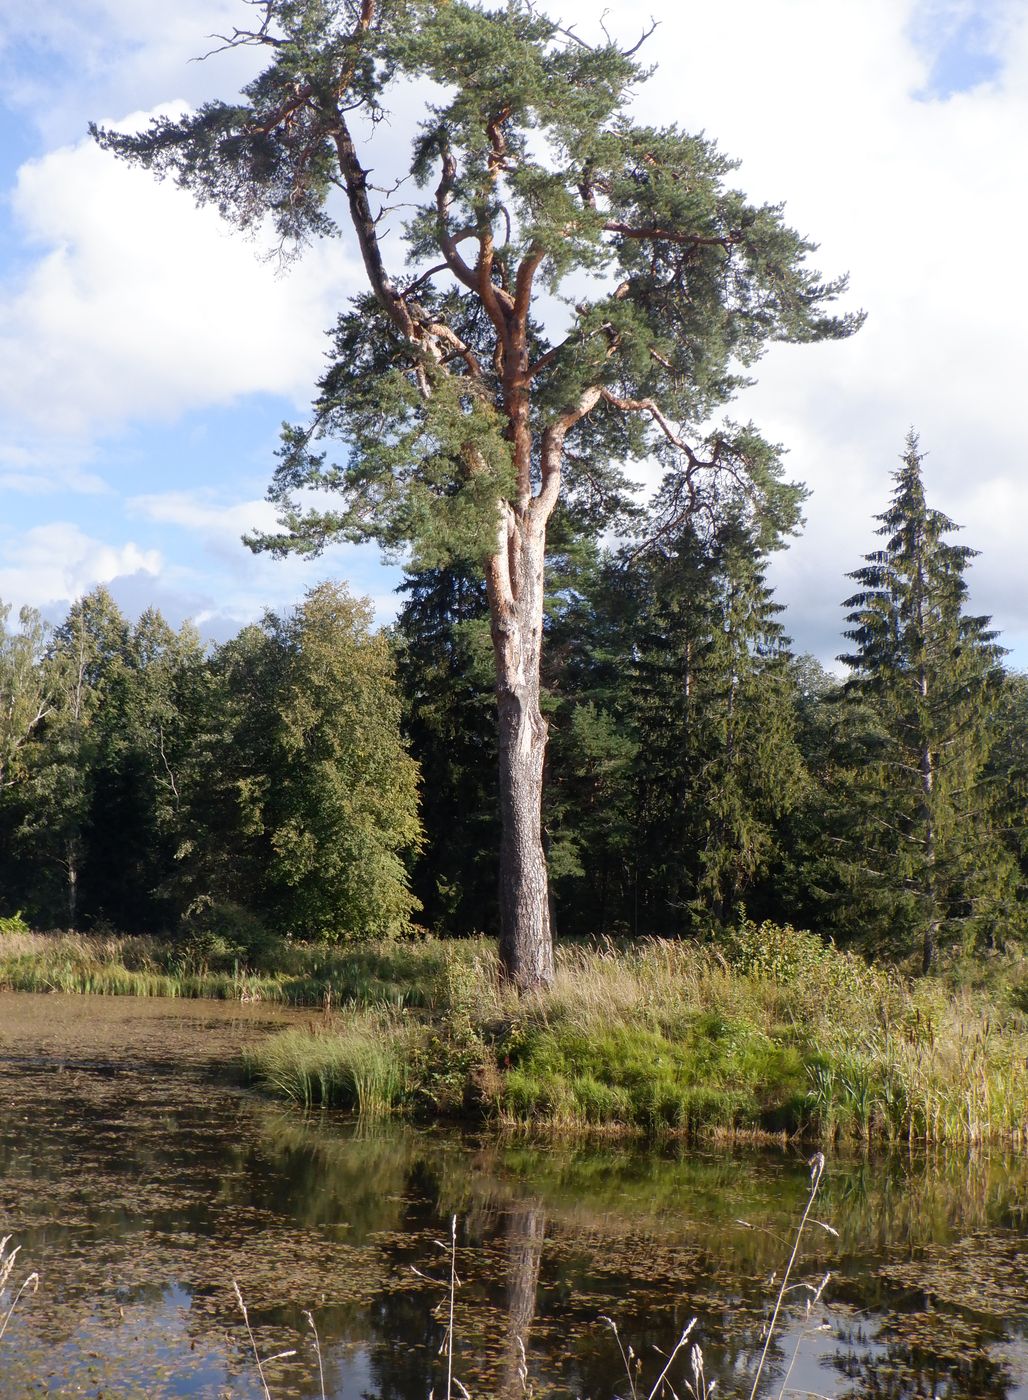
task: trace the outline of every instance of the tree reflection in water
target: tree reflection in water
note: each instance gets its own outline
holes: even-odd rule
[[[435,1275],[452,1214],[459,1219],[456,1373],[476,1397],[522,1395],[523,1342],[531,1391],[540,1400],[612,1400],[628,1388],[617,1348],[599,1316],[611,1315],[643,1361],[643,1383],[650,1383],[691,1315],[718,1396],[747,1398],[780,1270],[810,1182],[803,1156],[639,1151],[613,1145],[542,1147],[380,1127],[363,1132],[337,1118],[272,1110],[212,1074],[237,1032],[232,1009],[203,1011],[204,1038],[194,1010],[141,1008],[150,1030],[134,1030],[133,1008],[82,1002],[67,1013],[60,998],[38,997],[3,1021],[6,1040],[0,1060],[0,1234],[14,1233],[27,1266],[41,1271],[41,1293],[16,1315],[3,1342],[2,1396],[109,1392],[119,1396],[212,1397],[227,1389],[239,1400],[261,1395],[232,1295],[232,1278],[240,1279],[262,1354],[298,1348],[269,1375],[274,1400],[316,1400],[320,1390],[305,1308],[318,1320],[329,1400],[421,1400],[442,1392],[440,1289],[411,1273],[411,1264]],[[1028,1197],[1028,1163],[1023,1156],[967,1155],[832,1161],[817,1210],[840,1238],[816,1232],[804,1241],[800,1279],[832,1272],[826,1319],[833,1330],[806,1338],[789,1388],[854,1400],[1028,1400],[1028,1265],[1024,1205]],[[797,1333],[793,1317],[779,1335],[763,1394],[777,1397]],[[46,1019],[32,1040],[30,1012]],[[176,1033],[192,1057],[183,1069]]]

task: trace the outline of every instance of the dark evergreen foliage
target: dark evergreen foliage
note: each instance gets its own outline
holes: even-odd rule
[[[846,772],[847,787],[859,798],[850,815],[864,815],[848,832],[848,857],[856,890],[885,914],[891,936],[900,945],[920,947],[924,971],[933,969],[943,944],[993,938],[996,923],[1010,917],[1015,897],[1013,864],[997,830],[997,786],[988,780],[987,766],[994,739],[992,721],[1002,696],[1001,648],[987,618],[967,614],[965,571],[977,551],[945,539],[958,527],[926,502],[918,440],[910,433],[889,508],[879,518],[884,547],[866,556],[866,564],[851,575],[861,586],[846,602],[853,650],[841,658],[852,670],[846,689],[867,705],[860,763]]]
[[[474,569],[456,564],[445,570],[431,570],[409,575],[400,591],[406,596],[395,626],[396,665],[404,709],[404,731],[421,775],[421,814],[427,841],[412,870],[412,887],[422,906],[421,921],[432,930],[460,936],[497,927],[499,814],[496,797],[497,760],[494,683],[484,582]]]

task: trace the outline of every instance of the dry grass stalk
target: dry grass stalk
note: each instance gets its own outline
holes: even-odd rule
[[[818,1152],[811,1160],[811,1186],[807,1202],[794,1239],[792,1250],[779,1290],[750,1394],[750,1400],[755,1400],[769,1349],[800,1245],[825,1169],[825,1158],[823,1153]]]
[[[323,1360],[317,1328],[311,1311],[305,1310],[303,1315],[306,1319],[314,1335],[315,1350],[318,1363],[321,1394],[321,1400],[326,1400]]]
[[[0,1301],[4,1296],[21,1247],[8,1250],[11,1235],[0,1238]],[[32,1272],[23,1281],[6,1312],[0,1320],[0,1339],[1,1341],[21,1299],[28,1290],[33,1294],[38,1290],[39,1278],[38,1272]]]
[[[247,1307],[243,1299],[238,1282],[233,1278],[233,1287],[237,1301],[243,1317],[261,1383],[267,1400],[272,1400],[264,1370],[264,1365],[277,1360],[290,1358],[296,1355],[295,1349],[287,1350],[266,1358],[262,1361],[249,1319]]]

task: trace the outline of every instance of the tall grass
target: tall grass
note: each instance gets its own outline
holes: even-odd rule
[[[248,1051],[245,1061],[251,1075],[268,1088],[309,1108],[316,1105],[339,1107],[371,1118],[386,1115],[404,1106],[408,1098],[410,1086],[409,1048],[404,1027],[381,1015],[362,1017],[331,1031],[317,1026],[309,1030],[291,1029],[277,1035],[256,1050]]]
[[[390,1005],[423,1004],[430,999],[445,966],[445,945],[435,942],[402,945],[383,941],[352,945],[301,944],[282,939],[268,939],[255,956],[239,950],[140,936],[93,936],[75,933],[18,933],[0,934],[0,989],[37,992],[60,992],[153,997],[209,998],[277,1002],[305,1006]]]
[[[1000,1010],[983,996],[891,975],[798,930],[749,925],[721,946],[665,940],[560,950],[554,987],[518,1000],[500,990],[492,949],[480,941],[443,947],[441,968],[417,999],[423,1010],[391,1014],[355,1009],[336,1030],[292,1031],[257,1048],[250,1064],[255,1075],[299,1101],[358,1105],[352,1081],[370,1046],[388,1063],[388,1092],[373,1096],[394,1111],[469,1114],[516,1128],[673,1133],[691,1138],[795,1135],[812,1141],[1019,1142],[1028,1137],[1028,1019],[1022,1011]]]
[[[490,1119],[514,1128],[545,1126],[572,1131],[673,1132],[687,1137],[795,1135],[816,1141],[984,1142],[1028,1140],[1028,1013],[1018,986],[962,988],[888,972],[793,928],[746,923],[719,943],[653,940],[561,948],[553,987],[519,1000],[500,989],[494,948],[484,940],[305,945],[270,939],[249,958],[229,949],[142,938],[10,933],[0,935],[0,988],[126,995],[230,998],[322,1007],[333,1013],[308,1031],[292,1030],[252,1052],[249,1071],[271,1090],[307,1105],[328,1104],[370,1114],[403,1111]]]

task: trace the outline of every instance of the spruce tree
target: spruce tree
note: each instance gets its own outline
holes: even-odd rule
[[[544,709],[551,728],[544,799],[544,829],[560,932],[571,935],[586,936],[635,930],[636,853],[637,839],[633,775],[635,753],[630,655],[634,630],[638,623],[637,598],[616,559],[574,529],[573,522],[561,517],[547,576],[546,647],[544,661]]]
[[[990,723],[1002,693],[1001,647],[987,617],[967,614],[966,570],[978,551],[945,539],[959,527],[926,502],[917,436],[909,433],[889,508],[877,517],[884,546],[865,556],[865,565],[850,575],[861,587],[846,602],[852,651],[840,657],[851,670],[847,691],[869,703],[872,722],[861,762],[847,775],[863,820],[849,837],[851,865],[863,875],[856,886],[888,901],[894,930],[919,948],[924,972],[935,968],[942,944],[989,928],[1011,895],[1012,862],[999,841],[993,820],[995,786],[985,779],[992,740]]]
[[[253,542],[276,552],[316,553],[332,538],[376,539],[389,548],[409,547],[419,569],[468,558],[483,570],[488,590],[498,712],[501,968],[520,990],[548,982],[553,974],[549,888],[540,817],[547,728],[539,701],[548,523],[561,499],[594,515],[623,491],[622,463],[658,457],[679,472],[685,494],[695,498],[707,477],[733,474],[760,495],[769,454],[753,432],[700,430],[744,382],[742,376],[771,340],[808,341],[849,335],[861,318],[829,314],[845,280],[825,281],[806,264],[814,245],[787,226],[780,206],[751,204],[728,183],[734,167],[710,141],[670,125],[654,129],[631,120],[629,104],[648,73],[635,54],[601,35],[594,44],[545,17],[527,0],[488,10],[466,0],[252,0],[253,28],[235,30],[224,43],[264,48],[269,64],[234,102],[210,102],[183,119],[158,118],[143,134],[97,133],[105,148],[176,180],[244,229],[269,219],[287,244],[337,233],[335,195],[360,255],[369,288],[337,320],[332,362],[319,383],[312,425],[287,429],[271,495],[281,508],[284,534]],[[432,96],[399,179],[409,217],[401,233],[385,213],[395,188],[371,139],[393,93],[423,80]]]
[[[449,568],[411,572],[399,589],[405,599],[393,631],[404,732],[421,775],[421,813],[426,840],[412,870],[412,889],[422,905],[422,922],[438,932],[463,936],[497,926],[499,816],[495,780],[497,757],[488,604],[480,573],[457,562]]]
[[[759,884],[779,854],[779,824],[803,792],[807,774],[796,741],[795,695],[788,645],[777,604],[765,580],[765,538],[737,512],[709,539],[690,528],[665,546],[646,568],[645,630],[637,659],[639,830],[644,872],[643,902],[650,925],[673,932],[695,919],[722,925],[731,921],[742,902],[759,898]]]

